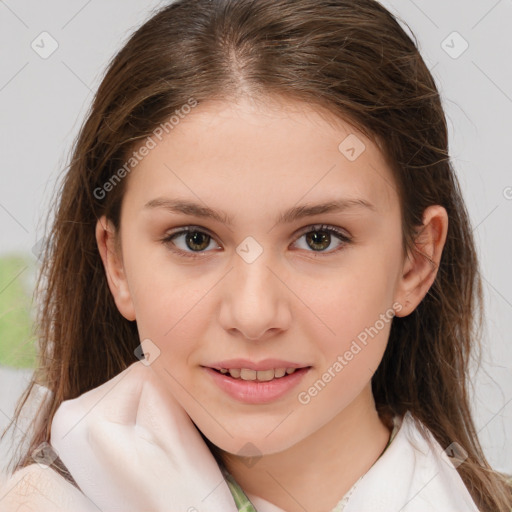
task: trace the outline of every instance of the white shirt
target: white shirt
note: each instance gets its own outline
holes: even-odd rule
[[[462,462],[461,457],[451,460],[430,432],[426,429],[428,440],[420,432],[411,414],[407,412],[402,420],[397,420],[400,424],[399,429],[394,439],[374,465],[354,485],[331,512],[479,512],[477,507],[454,466]],[[282,512],[280,508],[255,495],[246,494],[258,512]]]

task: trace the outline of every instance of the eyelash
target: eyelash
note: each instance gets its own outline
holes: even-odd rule
[[[313,225],[307,227],[300,231],[297,239],[299,239],[303,236],[313,232],[324,232],[334,236],[340,240],[341,244],[338,248],[330,251],[306,251],[313,253],[315,256],[325,254],[331,255],[343,249],[348,244],[352,242],[352,239],[339,229],[328,225]],[[209,251],[193,251],[191,252],[171,247],[171,244],[176,247],[172,242],[173,239],[181,235],[188,233],[201,233],[213,239],[215,238],[204,230],[195,226],[187,226],[169,234],[160,241],[168,247],[171,251],[188,258],[197,258],[204,257],[204,253]]]

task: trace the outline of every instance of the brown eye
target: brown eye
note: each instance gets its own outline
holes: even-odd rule
[[[316,250],[324,250],[328,248],[331,242],[331,235],[326,232],[314,231],[316,232],[311,232],[306,234],[306,241],[310,247]]]
[[[194,251],[201,251],[207,248],[209,244],[210,238],[207,234],[200,232],[188,232],[185,237],[185,242],[188,248]]]
[[[351,242],[351,238],[339,229],[331,226],[322,225],[320,226],[310,226],[304,230],[299,238],[299,240],[304,237],[305,239],[305,244],[301,244],[297,243],[301,249],[311,252],[331,254],[342,249]],[[333,239],[338,242],[338,245],[331,250],[326,250],[333,244]]]
[[[192,226],[187,227],[176,231],[163,238],[162,243],[167,246],[173,251],[185,256],[193,257],[201,255],[201,253],[207,253],[212,251],[206,251],[214,240],[210,235]]]

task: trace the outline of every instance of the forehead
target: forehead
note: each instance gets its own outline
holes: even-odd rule
[[[138,204],[164,195],[196,197],[210,204],[229,203],[254,211],[303,200],[308,202],[350,196],[363,197],[382,211],[388,210],[397,200],[393,176],[378,146],[349,123],[334,116],[328,116],[305,103],[278,101],[257,104],[247,99],[235,102],[211,101],[197,106],[167,129],[154,146],[138,164],[129,177],[126,194]]]

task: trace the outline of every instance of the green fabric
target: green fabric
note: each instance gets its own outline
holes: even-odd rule
[[[233,496],[236,505],[239,512],[257,512],[253,505],[245,494],[241,488],[237,483],[231,474],[224,470],[224,476],[230,490]]]

